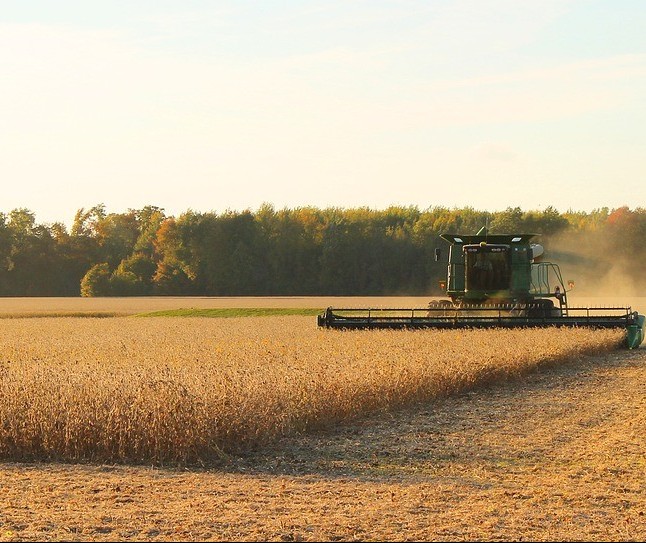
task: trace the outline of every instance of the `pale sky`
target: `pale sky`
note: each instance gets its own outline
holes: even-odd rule
[[[494,211],[510,207],[587,211],[602,207],[646,207],[646,0],[303,0],[299,1],[151,0],[0,0],[0,212],[24,206],[36,213],[37,222],[71,222],[77,209],[104,203],[109,213],[156,204],[172,216],[187,211],[255,210],[266,201],[278,208],[307,206],[384,208],[394,205],[465,207]]]

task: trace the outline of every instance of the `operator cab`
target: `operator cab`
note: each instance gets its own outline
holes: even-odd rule
[[[477,244],[465,245],[463,249],[465,258],[465,266],[466,278],[465,285],[467,291],[482,291],[486,292],[510,290],[510,245],[481,243]]]
[[[446,283],[446,293],[454,304],[463,302],[478,304],[495,303],[531,303],[539,305],[551,305],[549,298],[556,298],[562,308],[567,306],[565,295],[566,290],[558,266],[542,260],[543,246],[531,242],[535,234],[489,234],[483,227],[476,235],[442,234],[441,238],[450,243]],[[439,251],[436,251],[436,260],[439,260]]]

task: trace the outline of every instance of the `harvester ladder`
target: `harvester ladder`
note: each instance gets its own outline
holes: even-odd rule
[[[561,274],[559,266],[550,262],[532,263],[531,273],[530,294],[537,296],[548,296],[557,298],[559,302],[562,315],[568,317],[568,310],[566,289]],[[552,290],[551,283],[555,284]]]
[[[553,264],[544,262],[532,264],[531,282],[530,289],[531,294],[538,295],[547,295],[551,294],[550,283],[550,274]]]

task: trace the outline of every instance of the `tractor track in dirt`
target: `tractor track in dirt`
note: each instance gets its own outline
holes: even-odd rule
[[[584,358],[526,375],[521,380],[487,387],[420,406],[373,415],[351,424],[285,439],[252,454],[232,459],[224,468],[178,469],[120,466],[2,463],[0,469],[0,540],[297,540],[343,541],[356,540],[527,540],[646,541],[646,348]]]

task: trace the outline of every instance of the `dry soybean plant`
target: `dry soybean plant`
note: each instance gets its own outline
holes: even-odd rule
[[[231,453],[239,453],[287,434],[342,422],[366,413],[434,399],[475,387],[514,378],[544,364],[565,362],[583,354],[613,349],[621,343],[621,332],[567,329],[436,331],[361,331],[345,332],[317,329],[311,317],[265,317],[221,319],[134,318],[94,319],[59,318],[3,320],[0,325],[0,458],[15,460],[47,460],[167,464],[216,463]]]

